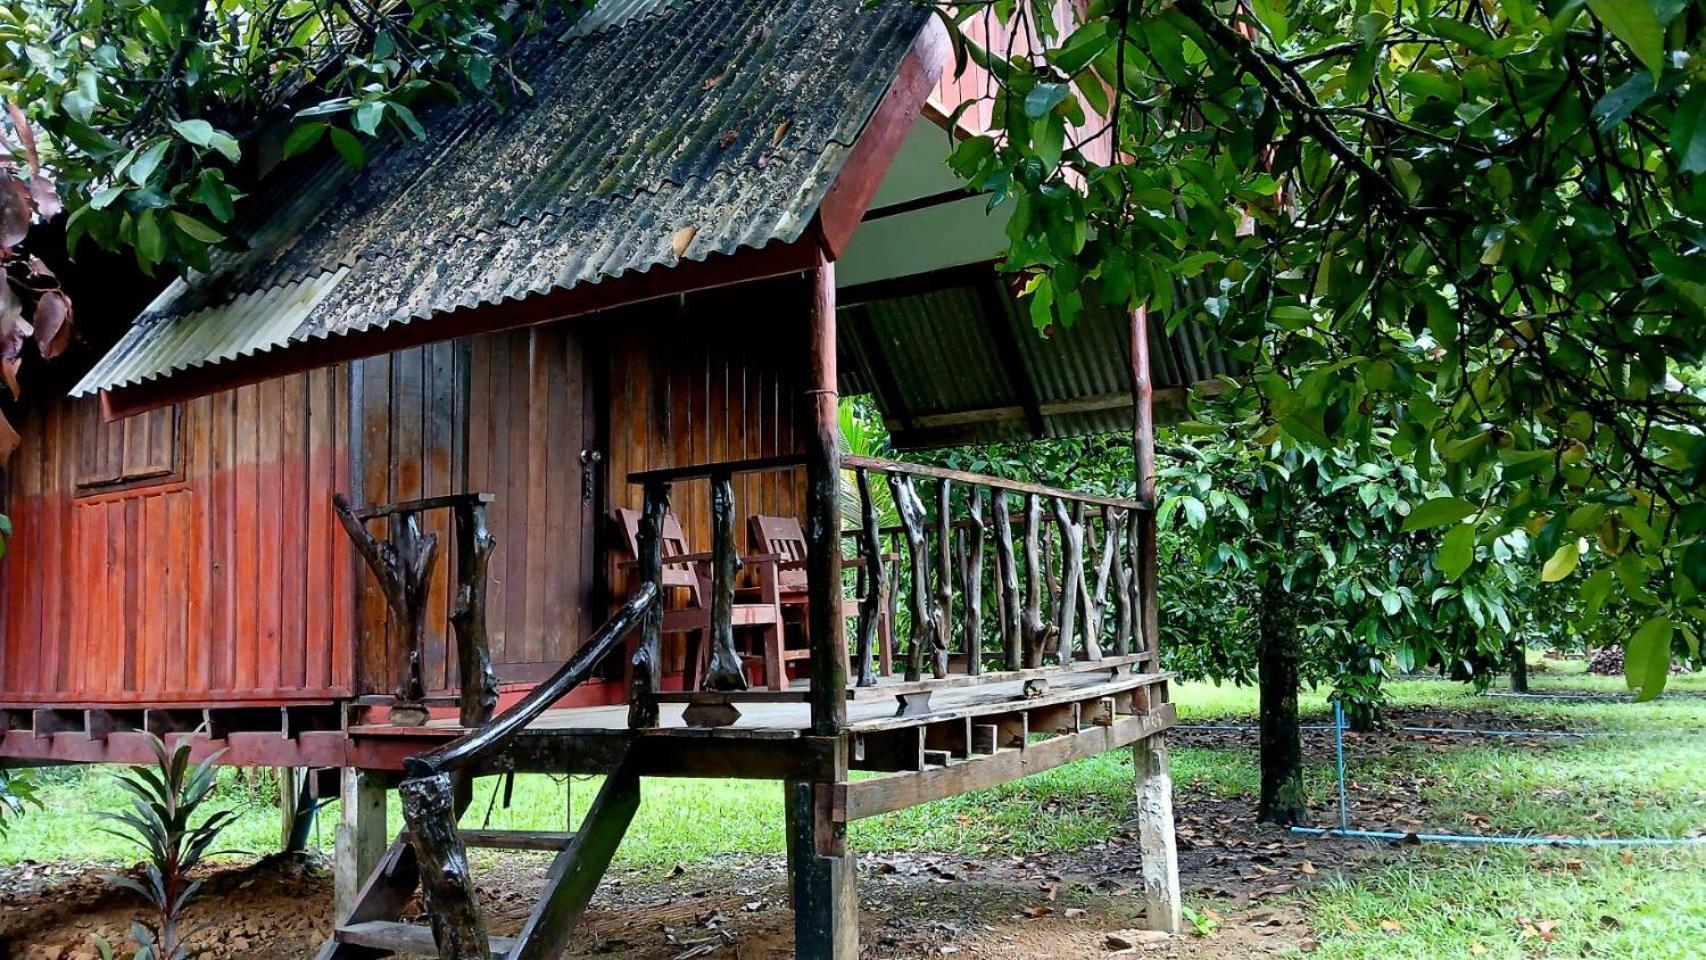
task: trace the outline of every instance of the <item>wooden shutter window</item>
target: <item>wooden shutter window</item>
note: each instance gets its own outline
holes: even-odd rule
[[[77,483],[80,492],[94,492],[99,489],[173,477],[179,474],[178,410],[176,406],[158,409],[110,423],[102,421],[98,400],[91,399],[80,411],[77,438],[79,449]]]

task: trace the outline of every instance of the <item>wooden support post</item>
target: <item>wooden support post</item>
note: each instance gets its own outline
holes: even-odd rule
[[[354,513],[345,497],[334,493],[334,508],[345,530],[380,585],[392,613],[398,638],[391,669],[397,680],[396,705],[391,712],[390,722],[399,725],[423,726],[429,715],[424,705],[425,691],[422,660],[422,642],[426,616],[425,611],[438,545],[436,534],[422,534],[417,511],[393,513],[388,518],[390,530],[389,542],[380,543]]]
[[[278,780],[281,821],[280,848],[282,853],[295,854],[306,851],[313,823],[315,804],[311,788],[311,770],[304,767],[279,767],[276,771]]]
[[[983,510],[984,488],[972,485],[968,494],[968,513],[970,526],[966,531],[966,545],[963,553],[962,582],[965,595],[965,616],[964,625],[968,675],[977,676],[983,672],[983,625],[982,614],[985,538]]]
[[[1153,388],[1150,374],[1147,306],[1139,306],[1131,315],[1134,439],[1134,461],[1139,508],[1135,522],[1135,539],[1136,623],[1149,659],[1145,664],[1146,672],[1157,673],[1161,670],[1158,630],[1157,585],[1157,535],[1155,519],[1155,456],[1153,408]]]
[[[834,783],[787,782],[786,787],[788,862],[795,919],[795,955],[803,960],[855,960],[858,956],[858,926],[859,910],[856,891],[856,859],[846,843],[846,824],[833,816]]]
[[[480,726],[490,719],[498,700],[498,683],[491,662],[487,629],[487,589],[489,561],[497,542],[487,527],[487,505],[481,498],[471,496],[459,500],[453,509],[457,546],[457,586],[450,620],[457,646],[459,694],[459,721],[463,727],[472,728]]]
[[[713,544],[711,570],[711,595],[710,628],[711,660],[705,683],[707,689],[719,691],[746,690],[747,682],[740,654],[735,646],[732,620],[738,560],[735,539],[735,509],[731,474],[724,471],[715,473],[710,477]]]
[[[805,273],[808,290],[807,382],[801,412],[809,420],[801,432],[806,462],[807,621],[810,642],[811,714],[813,734],[838,737],[846,726],[846,695],[847,652],[842,600],[840,428],[836,349],[835,276],[833,263],[821,258],[818,265]]]
[[[860,599],[857,626],[857,686],[866,687],[877,685],[873,660],[873,646],[883,613],[882,608],[890,589],[884,560],[878,519],[867,470],[862,467],[856,471],[856,483],[861,505],[861,524],[859,547],[865,573],[865,592]]]
[[[938,480],[937,513],[937,562],[935,612],[936,625],[934,629],[931,664],[933,677],[939,679],[947,676],[952,619],[954,574],[953,551],[953,525],[951,513],[951,481],[945,478]]]
[[[384,854],[389,836],[387,821],[386,788],[382,775],[353,768],[343,768],[341,776],[341,814],[335,837],[335,865],[334,869],[335,913],[340,921],[348,918],[364,885]]]
[[[653,728],[658,725],[659,711],[656,695],[660,690],[662,667],[662,633],[663,603],[649,605],[645,612],[640,635],[631,655],[629,667],[629,727],[635,729]],[[655,481],[646,484],[642,514],[637,532],[639,580],[662,590],[662,535],[664,520],[668,512],[670,486],[667,482]]]
[[[451,773],[443,773],[404,781],[400,788],[403,812],[412,835],[412,841],[420,871],[424,903],[432,923],[434,941],[441,960],[485,960],[489,955],[489,944],[465,848],[457,827],[457,807]]]
[[[1010,511],[1005,490],[997,488],[993,494],[992,508],[996,525],[996,555],[1001,609],[1000,613],[1003,648],[1004,668],[1010,671],[1023,668],[1023,623]]]
[[[1133,742],[1136,801],[1141,865],[1149,928],[1174,933],[1181,929],[1181,898],[1178,873],[1175,828],[1169,762],[1164,735],[1158,734]]]

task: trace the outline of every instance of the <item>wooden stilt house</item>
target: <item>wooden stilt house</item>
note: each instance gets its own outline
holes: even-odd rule
[[[11,763],[132,762],[146,757],[145,733],[176,735],[233,763],[341,771],[340,917],[322,955],[557,956],[653,775],[785,780],[799,955],[856,957],[857,909],[845,824],[1129,745],[1134,748],[1150,922],[1175,927],[1178,907],[1164,732],[1174,720],[1156,639],[1153,412],[1226,364],[1188,331],[1169,335],[1114,310],[1039,339],[995,266],[1005,225],[942,164],[951,136],[979,129],[976,108],[948,121],[979,80],[947,75],[947,28],[920,8],[829,0],[607,0],[578,22],[524,44],[516,58],[536,93],[508,110],[475,100],[422,113],[428,136],[379,148],[360,169],[315,156],[280,166],[243,216],[248,249],[165,291],[65,397],[31,407],[5,489],[17,537],[0,567],[0,757]],[[1137,498],[1124,500],[843,453],[836,404],[844,394],[870,394],[902,449],[1101,432],[1132,434]],[[455,830],[471,779],[511,771],[605,773],[604,788],[578,834],[520,837]],[[522,930],[498,938],[474,907],[462,847],[482,843],[557,849],[549,886]],[[401,786],[411,832],[386,847],[385,790]],[[418,885],[435,916],[431,930],[397,920]]]

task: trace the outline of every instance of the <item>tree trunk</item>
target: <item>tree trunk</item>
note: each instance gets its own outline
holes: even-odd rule
[[[1284,586],[1278,564],[1271,565],[1262,584],[1258,642],[1260,703],[1260,752],[1261,786],[1258,820],[1288,826],[1303,823],[1307,818],[1302,772],[1302,753],[1299,720],[1298,638],[1294,600]]]
[[[1512,637],[1508,647],[1508,654],[1510,661],[1510,686],[1512,691],[1518,693],[1529,693],[1528,668],[1526,660],[1526,643],[1519,637]]]

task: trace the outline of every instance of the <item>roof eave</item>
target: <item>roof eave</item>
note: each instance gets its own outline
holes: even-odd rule
[[[457,310],[406,323],[356,330],[309,342],[302,342],[101,392],[103,417],[110,421],[265,380],[442,341],[549,323],[650,300],[797,273],[817,265],[823,241],[822,224],[815,218],[797,240],[680,263],[505,302]]]
[[[951,58],[951,41],[942,20],[932,17],[921,31],[902,62],[880,104],[862,130],[848,158],[818,208],[826,257],[833,261],[843,253],[866,212],[915,118],[926,114],[942,72]]]

